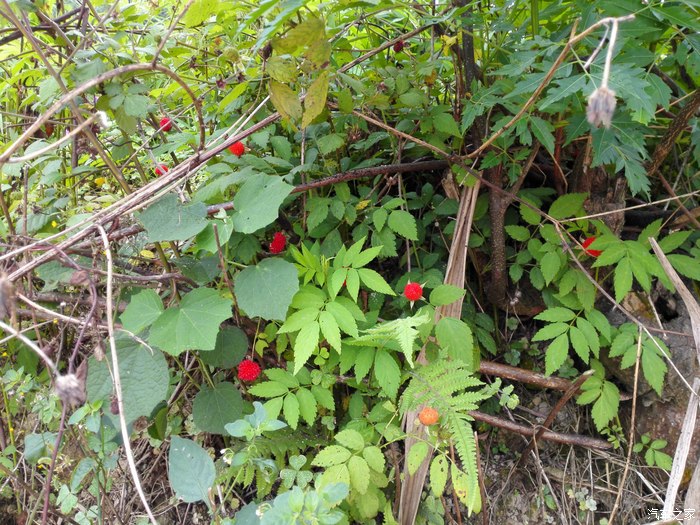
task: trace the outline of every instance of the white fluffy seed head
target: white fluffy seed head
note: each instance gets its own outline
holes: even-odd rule
[[[610,126],[616,105],[615,91],[603,86],[595,90],[588,98],[587,113],[587,119],[590,124],[596,127],[603,125],[607,130]]]

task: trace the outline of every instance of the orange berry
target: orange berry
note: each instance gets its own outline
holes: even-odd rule
[[[438,422],[439,417],[439,413],[434,408],[430,407],[423,408],[418,417],[421,423],[426,426],[431,426]]]

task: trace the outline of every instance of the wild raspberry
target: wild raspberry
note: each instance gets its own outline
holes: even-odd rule
[[[422,299],[423,295],[423,290],[422,286],[418,283],[411,282],[409,281],[406,285],[403,292],[405,298],[412,302]]]
[[[237,371],[237,376],[241,381],[245,381],[250,382],[255,381],[259,377],[261,372],[261,368],[258,363],[250,359],[246,359],[239,363]]]
[[[439,417],[439,413],[434,408],[430,407],[425,407],[419,414],[418,418],[421,423],[426,426],[431,426],[438,422]]]
[[[600,250],[592,249],[588,249],[588,245],[589,247],[596,239],[596,237],[589,237],[583,241],[582,245],[586,253],[591,256],[596,257],[600,256],[603,252]]]
[[[393,51],[397,53],[402,51],[404,49],[405,45],[406,44],[402,41],[397,41],[393,46]]]
[[[233,144],[228,148],[230,152],[234,155],[238,157],[241,157],[245,151],[245,147],[243,143],[239,141]]]
[[[160,164],[155,168],[155,172],[157,176],[161,176],[166,174],[169,170],[168,166],[164,164]]]
[[[172,123],[171,119],[167,117],[163,117],[160,121],[159,126],[161,130],[165,132],[169,132],[172,128]]]
[[[273,237],[271,244],[270,242],[269,250],[272,254],[276,254],[280,253],[285,249],[286,243],[286,238],[283,232],[276,232]]]

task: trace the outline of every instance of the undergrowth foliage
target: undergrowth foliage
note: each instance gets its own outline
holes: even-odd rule
[[[696,211],[700,160],[700,29],[697,3],[611,1],[451,3],[363,2],[173,2],[113,3],[0,1],[0,151],[0,389],[0,497],[20,522],[106,523],[117,519],[156,522],[155,508],[170,520],[222,524],[446,523],[491,511],[479,459],[482,453],[476,433],[499,432],[527,392],[514,380],[487,379],[505,360],[523,381],[537,383],[540,374],[572,380],[591,369],[575,400],[592,422],[576,431],[598,435],[592,448],[631,448],[651,466],[670,468],[665,439],[624,430],[622,370],[636,369],[655,395],[663,396],[676,351],[654,330],[655,299],[676,289],[659,258],[663,256],[691,289],[700,281],[700,237]],[[626,313],[625,323],[612,322],[611,309]]]

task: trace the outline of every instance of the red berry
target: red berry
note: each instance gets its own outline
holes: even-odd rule
[[[589,237],[583,241],[582,245],[586,253],[591,256],[596,257],[600,256],[603,252],[600,250],[592,249],[588,249],[588,245],[589,247],[596,239],[596,237]]]
[[[438,422],[439,417],[439,413],[434,408],[430,407],[423,408],[418,417],[421,423],[426,426],[431,426]]]
[[[239,141],[233,144],[228,148],[230,152],[234,155],[238,157],[241,157],[245,151],[245,147],[243,143]]]
[[[155,172],[157,176],[161,176],[166,174],[169,170],[168,166],[164,164],[160,164],[155,168]]]
[[[160,121],[160,129],[165,132],[169,132],[172,128],[172,123],[171,119],[167,117],[163,117]]]
[[[405,287],[403,293],[406,298],[411,302],[416,301],[422,299],[423,295],[423,290],[422,286],[418,283],[412,282],[408,282]]]
[[[285,249],[286,243],[286,238],[283,232],[276,232],[273,237],[273,239],[269,247],[269,251],[274,254],[281,253]]]
[[[237,377],[242,381],[254,381],[260,376],[261,370],[260,365],[256,362],[250,359],[247,359],[239,363],[237,371]]]
[[[405,45],[406,44],[402,41],[397,41],[393,46],[393,51],[397,53],[402,51],[404,49]]]

